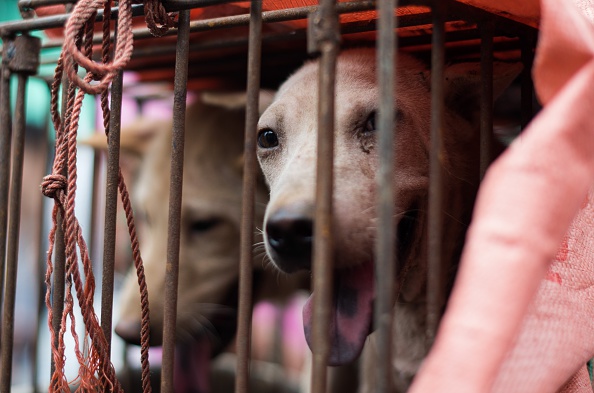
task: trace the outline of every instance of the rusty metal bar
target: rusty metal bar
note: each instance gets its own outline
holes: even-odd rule
[[[27,75],[23,73],[18,73],[18,85],[16,101],[14,124],[14,142],[11,183],[10,190],[10,204],[8,236],[8,249],[5,275],[6,283],[2,314],[2,338],[1,359],[2,367],[0,373],[0,391],[8,393],[11,389],[12,365],[12,358],[14,334],[14,319],[18,257],[18,251],[21,205],[22,182],[24,154],[25,124],[26,117],[25,110],[25,99]]]
[[[524,129],[531,120],[534,114],[533,101],[534,88],[531,74],[534,57],[533,45],[534,41],[531,35],[527,35],[521,38],[521,60],[523,64],[523,69],[521,75],[521,128]]]
[[[123,71],[119,70],[111,85],[111,101],[107,158],[105,203],[104,243],[103,260],[101,315],[101,325],[108,344],[109,349],[111,345],[112,313],[113,303],[114,273],[117,211],[118,188],[119,178],[120,143],[121,108],[122,99]]]
[[[33,393],[37,393],[41,391],[39,384],[40,367],[39,362],[40,355],[37,350],[40,341],[39,336],[42,326],[47,329],[47,320],[42,318],[45,311],[45,283],[44,279],[45,273],[45,253],[47,249],[46,242],[47,238],[45,232],[44,224],[47,210],[46,209],[45,199],[40,193],[39,197],[40,201],[40,214],[38,224],[37,233],[38,245],[37,256],[35,265],[36,269],[38,294],[37,299],[37,306],[36,335],[31,345],[33,348],[31,352],[32,366],[31,373],[32,377]],[[52,146],[49,136],[49,129],[50,117],[49,111],[45,122],[43,142],[45,149],[45,155],[43,161],[45,164],[41,170],[38,178],[41,179],[46,173],[50,173],[52,166],[52,158],[50,153]]]
[[[377,387],[376,391],[381,393],[393,391],[391,382],[392,360],[392,326],[394,283],[396,258],[395,241],[394,209],[395,205],[394,161],[395,107],[395,65],[397,60],[395,51],[396,43],[394,10],[397,5],[395,0],[379,0],[377,6],[379,17],[378,24],[379,28],[377,46],[377,80],[379,92],[378,132],[379,146],[379,169],[377,177],[377,217],[378,221],[376,246],[375,277],[376,298],[374,308],[374,322],[377,333],[377,366],[376,371]]]
[[[485,22],[480,26],[481,36],[481,83],[480,114],[480,179],[484,177],[486,171],[492,160],[492,155],[493,111],[493,42],[494,26],[492,22]]]
[[[8,67],[8,56],[3,56],[2,60],[0,80],[0,180],[0,304],[3,303],[5,281],[4,280],[4,274],[6,263],[6,250],[7,238],[9,185],[10,177],[10,166],[12,135],[12,130],[10,92],[10,85],[11,73]],[[3,41],[5,45],[13,40],[7,37],[2,37]],[[2,324],[0,324],[0,333],[2,330]]]
[[[333,232],[332,227],[334,136],[335,121],[334,117],[336,66],[340,40],[339,23],[335,0],[320,0],[320,6],[317,12],[310,15],[308,48],[310,52],[320,52],[320,60],[318,82],[318,120],[315,221],[314,227],[313,264],[313,287],[314,295],[313,302],[312,329],[313,351],[311,393],[322,393],[326,391],[327,383],[327,368],[330,352],[329,334],[333,285]]]
[[[428,270],[427,293],[427,337],[428,343],[433,343],[441,314],[441,307],[444,301],[441,262],[442,240],[442,164],[441,160],[443,147],[444,99],[444,68],[445,46],[444,38],[445,30],[445,19],[446,15],[445,4],[440,0],[434,0],[432,4],[433,24],[431,79],[431,117],[430,176],[428,218]]]
[[[62,28],[65,24],[70,16],[69,12],[64,14],[57,15],[35,18],[36,19],[19,20],[0,24],[0,36],[6,36],[18,33],[24,33],[37,30],[42,30],[52,28]],[[132,4],[132,16],[139,16],[143,15],[144,7],[142,4]],[[118,19],[119,9],[118,7],[113,7],[109,19],[114,20]],[[101,22],[103,19],[103,10],[98,10],[96,20],[96,22]]]
[[[254,241],[255,191],[257,179],[257,166],[256,145],[257,125],[259,114],[259,96],[261,69],[262,1],[251,1],[250,20],[247,78],[247,98],[245,131],[242,214],[240,247],[238,323],[237,338],[237,371],[235,389],[236,393],[248,393],[249,370],[252,306],[252,284],[253,258],[252,253]]]
[[[180,232],[182,188],[184,153],[186,101],[188,73],[189,38],[190,10],[179,12],[179,31],[177,41],[177,50],[175,68],[172,145],[170,194],[169,206],[167,258],[165,281],[165,300],[163,338],[163,351],[161,381],[161,392],[166,393],[173,392],[174,351],[175,347],[179,264]]]
[[[176,7],[203,7],[221,4],[229,3],[237,0],[164,0],[163,3],[170,12]],[[24,10],[34,9],[51,5],[74,4],[78,0],[19,0],[18,5],[19,9]]]
[[[192,21],[190,25],[190,32],[212,31],[214,29],[247,26],[249,25],[249,14],[239,15]],[[0,31],[15,32],[29,30],[37,30],[55,27],[62,27],[69,15],[58,15],[54,16],[42,17],[35,19],[36,26],[29,26],[33,21],[25,21],[9,22],[4,24],[0,24]],[[300,19],[305,19],[312,12],[318,9],[318,6],[308,6],[304,7],[300,7],[262,12],[263,23],[269,23],[282,22]],[[375,5],[375,1],[369,0],[363,0],[361,1],[352,1],[337,4],[337,12],[341,14],[372,10]],[[141,39],[154,38],[147,28],[139,28],[134,30],[134,40]],[[63,44],[63,40],[48,40],[42,48],[58,47]],[[142,5],[133,5],[133,16],[140,16],[143,12]],[[177,34],[177,29],[171,29],[164,35],[169,36]],[[94,39],[94,43],[100,43],[103,37],[99,34]],[[102,21],[102,13],[98,13],[97,21]],[[112,9],[117,15],[117,6]],[[113,14],[110,18],[114,19]]]
[[[18,5],[19,9],[23,10],[27,10],[34,9],[40,7],[50,6],[54,5],[73,4],[78,0],[19,0]]]

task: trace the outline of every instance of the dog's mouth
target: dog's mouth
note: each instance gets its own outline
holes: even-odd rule
[[[334,289],[330,325],[330,337],[331,347],[329,361],[329,365],[334,366],[346,364],[356,359],[362,351],[366,338],[373,330],[373,304],[375,296],[374,281],[374,268],[373,261],[366,261],[353,268],[337,269],[334,273]],[[417,231],[418,209],[415,205],[401,217],[397,227],[398,241],[397,258],[398,256],[397,272],[401,272],[411,257]],[[312,348],[313,338],[312,340],[313,293],[304,305],[303,314],[305,335],[309,346]]]

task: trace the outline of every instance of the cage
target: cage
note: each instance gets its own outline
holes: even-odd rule
[[[311,384],[305,391],[354,391],[365,381],[352,380],[351,369],[328,380],[329,337],[333,274],[333,175],[333,140],[335,132],[335,71],[340,50],[376,46],[378,88],[377,121],[377,243],[374,247],[375,275],[374,325],[377,351],[374,365],[372,390],[386,392],[394,388],[393,310],[400,254],[394,251],[395,240],[404,228],[394,223],[395,209],[394,153],[394,129],[402,119],[392,108],[402,93],[394,88],[396,63],[410,55],[427,65],[431,110],[425,114],[430,128],[427,167],[426,219],[427,223],[426,286],[421,333],[425,346],[433,343],[450,289],[452,267],[441,259],[449,235],[442,216],[446,187],[444,131],[447,108],[445,101],[446,65],[473,62],[477,91],[470,99],[479,110],[476,131],[480,133],[480,147],[472,170],[481,179],[495,156],[493,143],[504,144],[517,136],[539,110],[531,76],[542,11],[537,1],[520,4],[482,0],[434,1],[251,1],[199,0],[127,1],[20,0],[11,5],[22,17],[1,23],[2,67],[0,119],[0,254],[4,273],[2,292],[2,391],[16,390],[13,355],[20,326],[15,324],[17,282],[17,273],[28,272],[28,291],[40,293],[24,308],[40,316],[29,323],[31,341],[21,345],[30,354],[19,360],[31,371],[20,377],[29,390],[93,389],[149,391],[151,387],[148,365],[148,319],[143,319],[141,360],[131,361],[127,343],[122,367],[113,368],[117,352],[112,345],[113,310],[119,306],[113,295],[119,284],[116,263],[116,232],[130,226],[133,252],[141,288],[145,286],[129,198],[120,170],[120,129],[122,125],[122,97],[132,97],[139,111],[162,98],[171,111],[172,127],[168,206],[167,255],[162,267],[163,286],[157,296],[163,298],[162,357],[159,369],[152,368],[154,389],[165,391],[193,391],[174,382],[178,318],[180,246],[184,217],[182,213],[182,179],[188,163],[184,161],[184,140],[188,139],[186,117],[188,91],[245,91],[245,145],[241,162],[243,169],[240,234],[238,238],[236,365],[233,378],[235,392],[266,391],[254,385],[255,365],[250,372],[250,341],[255,284],[253,247],[256,235],[258,171],[257,156],[260,89],[276,89],[305,61],[318,58],[319,70],[316,205],[313,225],[312,288],[315,295],[313,305]],[[76,167],[76,131],[96,128],[107,127],[106,157],[81,148]],[[502,100],[494,102],[494,68],[498,62],[523,64],[522,70]],[[54,203],[22,202],[43,179],[40,173],[22,175],[24,158],[34,156],[47,175],[43,180],[43,193]],[[36,107],[26,95],[31,80],[43,81],[47,103]],[[64,356],[64,340],[77,321],[79,326],[80,352]],[[77,380],[70,384],[63,375],[64,357],[79,357]],[[25,139],[32,111],[42,118],[43,131]],[[18,226],[27,208],[36,220],[25,237]],[[80,115],[81,107],[94,113],[102,109],[104,118],[88,122]],[[118,225],[118,191],[121,195],[128,222]],[[85,91],[100,98],[82,103]],[[95,279],[100,282],[101,295],[94,299]],[[142,377],[129,377],[142,362]],[[141,293],[144,316],[147,312],[146,292]],[[38,148],[25,156],[26,144]],[[76,65],[89,71],[82,79]],[[43,310],[46,303],[50,306],[49,322]],[[42,335],[50,346],[41,349]],[[18,83],[14,100],[11,84]],[[76,303],[82,314],[70,310]],[[61,71],[52,79],[55,66]],[[48,324],[54,329],[48,339]]]

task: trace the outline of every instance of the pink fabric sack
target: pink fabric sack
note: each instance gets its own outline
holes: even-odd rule
[[[541,0],[541,29],[533,73],[538,95],[545,108],[522,135],[491,167],[481,188],[457,280],[434,346],[411,389],[413,393],[542,392],[592,392],[585,365],[594,355],[594,192],[589,190],[594,184],[594,21],[594,9],[590,0]]]

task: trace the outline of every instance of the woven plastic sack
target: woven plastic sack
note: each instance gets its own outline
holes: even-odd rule
[[[533,73],[538,95],[545,108],[507,152],[491,167],[480,190],[474,217],[462,259],[459,275],[435,344],[410,392],[472,393],[481,392],[592,392],[585,365],[594,354],[594,193],[588,191],[594,184],[594,29],[592,0],[541,0],[541,29]]]

